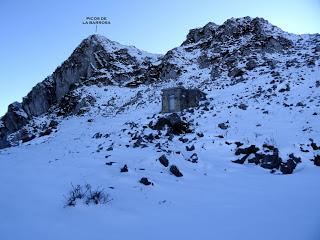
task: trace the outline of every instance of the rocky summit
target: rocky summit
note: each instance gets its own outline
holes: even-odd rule
[[[33,88],[21,103],[15,102],[8,106],[8,112],[0,119],[0,168],[3,172],[0,176],[0,182],[8,183],[13,176],[18,176],[19,185],[33,193],[33,187],[42,192],[49,188],[49,193],[37,196],[39,214],[47,215],[47,210],[58,206],[73,207],[103,204],[107,205],[109,215],[99,215],[95,227],[103,229],[110,225],[121,240],[122,234],[156,226],[162,229],[169,229],[176,238],[187,236],[202,239],[209,237],[200,235],[215,226],[219,226],[214,232],[229,239],[238,238],[223,226],[230,226],[246,235],[248,228],[263,233],[264,239],[319,239],[311,235],[319,225],[319,208],[320,104],[320,34],[299,35],[288,33],[260,18],[230,18],[221,25],[209,23],[202,27],[190,30],[182,44],[163,55],[147,53],[132,46],[125,46],[99,35],[92,35],[82,41],[67,60],[62,63],[52,74]],[[196,107],[183,109],[179,112],[162,113],[162,90],[175,87],[200,90],[205,96]],[[1,206],[13,206],[26,209],[35,202],[33,196],[20,189],[21,194],[27,196],[24,202],[17,197],[1,201]],[[70,226],[49,224],[52,228],[52,239],[60,239],[59,231]],[[145,225],[136,224],[151,218],[156,209],[161,209],[161,217]],[[92,208],[76,213],[92,221]],[[86,220],[75,217],[72,211],[68,211],[69,223],[76,219],[75,224]],[[66,213],[57,211],[49,215],[59,220]],[[22,216],[23,223],[32,228],[27,214]],[[186,234],[192,229],[198,229],[190,235]],[[165,235],[161,234],[156,239],[164,239]],[[6,222],[15,221],[6,216]],[[244,222],[243,216],[251,216]],[[66,200],[60,199],[65,192]],[[312,219],[306,225],[305,219]]]

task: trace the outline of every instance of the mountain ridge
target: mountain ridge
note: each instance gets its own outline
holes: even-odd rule
[[[37,84],[23,99],[21,105],[17,104],[13,107],[9,106],[8,111],[1,119],[3,126],[0,130],[2,142],[7,146],[7,136],[20,130],[34,117],[50,112],[50,108],[59,104],[68,93],[79,85],[101,84],[106,85],[117,85],[127,87],[135,87],[144,84],[183,79],[185,83],[189,81],[213,81],[218,80],[220,85],[228,85],[243,81],[246,72],[252,70],[257,67],[264,57],[263,64],[274,69],[279,61],[276,59],[268,58],[268,54],[279,53],[286,57],[309,45],[313,46],[315,54],[320,51],[320,38],[318,34],[302,35],[289,34],[274,26],[262,18],[255,18],[245,17],[243,18],[230,18],[220,25],[210,22],[203,27],[190,30],[181,46],[168,51],[165,55],[152,54],[142,51],[132,46],[126,46],[110,40],[103,36],[94,34],[84,39],[68,58],[48,77],[44,81]],[[314,63],[315,56],[309,55],[307,60],[310,64]],[[240,59],[246,60],[246,66],[238,67]],[[28,117],[22,117],[14,112],[24,112]],[[203,70],[202,76],[196,76],[198,70]],[[291,65],[299,64],[295,57]]]

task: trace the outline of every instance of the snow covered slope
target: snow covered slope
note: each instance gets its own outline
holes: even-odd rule
[[[296,35],[286,33],[262,19],[241,18],[228,20],[220,26],[210,23],[202,28],[191,30],[183,44],[163,56],[151,55],[132,48],[124,53],[118,49],[118,45],[100,36],[89,37],[99,42],[99,46],[108,49],[108,55],[99,55],[93,60],[95,71],[90,76],[75,82],[65,94],[51,104],[46,113],[24,118],[24,108],[15,103],[9,116],[15,116],[22,127],[6,136],[6,141],[15,146],[0,150],[0,188],[2,192],[0,199],[0,239],[243,239],[320,239],[319,223],[320,219],[319,192],[320,167],[316,156],[320,155],[320,35]],[[207,94],[206,99],[196,109],[187,109],[177,115],[161,114],[161,89],[178,85],[192,88],[197,87]],[[75,206],[68,206],[69,191],[78,184],[82,186],[88,184],[108,195],[107,204],[86,204],[85,199],[75,199]],[[185,124],[188,131],[172,132],[173,126],[156,127],[164,119],[177,119]],[[176,166],[183,176],[175,177],[172,165]],[[147,178],[151,185],[140,184],[141,178]],[[2,129],[7,121],[3,118]],[[288,175],[288,169],[294,170]]]

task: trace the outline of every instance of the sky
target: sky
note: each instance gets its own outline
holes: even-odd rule
[[[95,31],[95,27],[82,24],[83,19],[88,16],[105,16],[111,21],[111,25],[104,25],[98,28],[98,33],[103,35],[112,40],[128,45],[133,45],[143,50],[155,53],[163,53],[181,44],[190,29],[203,26],[209,22],[221,24],[229,18],[249,16],[254,17],[263,17],[273,24],[288,32],[301,34],[306,33],[320,33],[320,0],[270,0],[266,1],[250,0],[174,0],[56,0],[52,1],[38,0],[0,0],[0,19],[1,23],[0,38],[0,117],[5,113],[8,105],[15,101],[21,102],[23,97],[39,82],[49,75],[68,57],[81,41]]]

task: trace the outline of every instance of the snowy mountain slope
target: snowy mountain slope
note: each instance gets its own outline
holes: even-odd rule
[[[319,223],[320,215],[318,200],[320,196],[318,185],[320,168],[310,161],[320,154],[316,148],[320,145],[320,102],[319,35],[308,35],[298,36],[284,32],[261,19],[229,19],[221,26],[209,24],[202,28],[191,31],[182,45],[170,51],[158,61],[157,55],[146,71],[130,88],[123,85],[100,81],[99,76],[113,66],[99,68],[97,77],[91,77],[73,87],[57,104],[52,105],[47,113],[30,119],[24,126],[25,142],[0,151],[0,184],[4,197],[0,197],[2,212],[0,216],[0,239],[86,239],[90,237],[96,239],[134,239],[193,238],[208,239],[272,239],[320,239]],[[166,133],[168,129],[158,130],[153,127],[159,118],[168,116],[159,113],[161,109],[161,90],[178,84],[188,87],[198,87],[208,95],[199,108],[182,111],[179,115],[184,122],[188,123],[191,132],[178,135]],[[258,154],[271,154],[270,146],[277,148],[284,167],[291,154],[302,159],[291,174],[283,174],[280,167],[269,169],[263,166],[263,162],[255,163],[257,156],[251,153],[243,164],[234,163],[240,156],[235,154],[237,150],[253,145],[259,148]],[[95,206],[89,205],[78,199],[75,207],[64,207],[71,183],[103,188],[112,199],[109,203]],[[170,171],[170,165],[176,165],[184,176],[177,178]],[[158,159],[164,154],[169,161],[169,167],[163,166]],[[145,176],[155,185],[145,186],[138,182]],[[121,72],[133,69],[120,62]],[[14,144],[15,134],[10,134],[9,141]],[[119,172],[125,164],[129,172]]]

